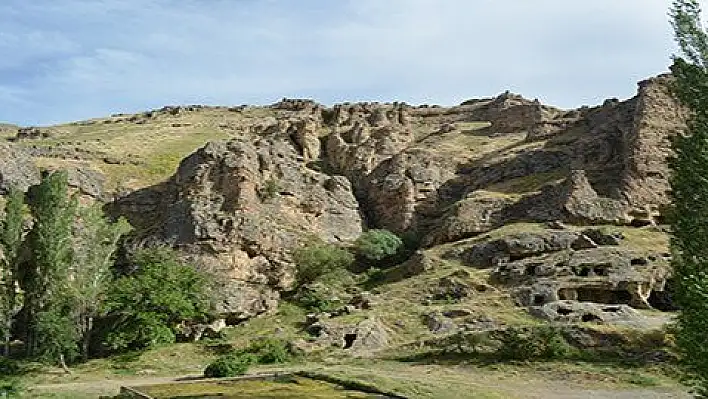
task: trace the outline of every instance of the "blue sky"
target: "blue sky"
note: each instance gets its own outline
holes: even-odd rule
[[[490,96],[508,90],[565,108],[598,103],[609,97],[628,98],[636,92],[636,81],[666,71],[675,48],[667,16],[668,0],[139,0],[0,0],[0,121],[28,125],[41,125],[92,118],[119,112],[136,112],[172,104],[210,104],[215,105],[270,104],[284,97],[312,98],[326,104],[345,101],[391,101],[451,105],[469,98]]]

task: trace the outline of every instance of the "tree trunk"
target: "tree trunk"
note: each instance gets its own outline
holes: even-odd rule
[[[88,360],[89,356],[89,349],[91,337],[91,334],[93,326],[93,317],[88,317],[84,332],[83,331],[82,348],[81,350],[82,354],[82,359],[84,362]]]
[[[60,354],[60,365],[66,374],[71,374],[71,370],[67,367],[65,360],[65,358],[63,354]]]

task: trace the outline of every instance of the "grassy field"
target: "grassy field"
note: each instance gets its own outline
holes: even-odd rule
[[[337,347],[331,347],[302,356],[287,364],[253,367],[249,373],[303,371],[323,374],[339,380],[370,385],[411,398],[525,398],[610,397],[632,399],[646,397],[688,397],[678,382],[678,374],[672,364],[632,361],[615,356],[574,356],[559,360],[524,362],[503,361],[493,357],[445,351],[438,343],[445,337],[429,331],[423,320],[425,314],[463,309],[476,317],[484,317],[506,326],[533,326],[541,323],[513,304],[507,293],[493,288],[458,301],[424,300],[427,294],[441,279],[454,274],[471,285],[487,283],[489,271],[466,268],[459,263],[442,257],[456,243],[432,248],[425,253],[437,265],[430,270],[406,279],[395,268],[375,282],[358,283],[370,290],[374,298],[371,310],[336,317],[343,323],[374,317],[385,325],[391,336],[388,349],[361,356]],[[60,369],[35,366],[21,378],[21,385],[28,389],[28,397],[51,398],[87,398],[116,393],[121,385],[149,385],[168,383],[175,378],[200,376],[207,365],[219,355],[235,348],[244,348],[257,337],[275,337],[288,341],[308,338],[301,325],[309,311],[284,301],[277,313],[257,318],[227,329],[223,339],[170,345],[143,352],[93,360],[72,368],[72,374],[65,374]],[[651,246],[661,245],[665,237],[660,231],[646,229],[634,235],[627,233],[627,240],[637,240]],[[647,346],[649,336],[609,326],[596,326],[627,337],[631,346]],[[493,231],[490,236],[543,228],[535,224],[506,225],[502,231]],[[313,392],[327,387],[312,387]],[[343,283],[341,295],[348,288]],[[587,396],[574,396],[580,392]]]
[[[256,118],[267,116],[268,109],[246,109],[241,112],[234,112],[221,108],[204,108],[191,111],[182,111],[175,115],[167,111],[134,115],[124,115],[48,127],[51,133],[49,137],[18,141],[21,146],[41,148],[50,154],[55,153],[62,156],[37,157],[36,161],[39,167],[76,166],[93,169],[106,175],[108,189],[136,189],[164,180],[172,174],[181,160],[186,156],[209,141],[225,139],[241,134],[243,126]]]

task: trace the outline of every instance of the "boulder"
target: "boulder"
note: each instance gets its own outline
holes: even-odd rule
[[[455,323],[449,318],[445,316],[440,312],[433,312],[423,316],[424,322],[430,331],[436,334],[453,332],[457,327]]]
[[[14,186],[25,192],[29,186],[39,182],[39,171],[35,166],[29,154],[23,149],[8,143],[0,143],[0,173],[0,195],[6,194],[10,187]]]

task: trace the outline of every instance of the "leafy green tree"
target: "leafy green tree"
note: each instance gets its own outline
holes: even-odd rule
[[[25,343],[28,356],[47,354],[75,354],[75,345],[61,346],[66,344],[68,340],[56,340],[46,335],[58,329],[64,329],[66,323],[52,327],[48,325],[68,316],[65,304],[68,276],[72,260],[72,226],[75,219],[77,199],[68,195],[68,174],[64,171],[44,173],[41,182],[28,191],[27,198],[33,222],[33,226],[27,237],[28,256],[21,265],[21,285],[24,291],[24,309],[26,313],[26,336]],[[64,357],[59,356],[62,361]]]
[[[300,286],[314,282],[319,277],[339,269],[346,269],[353,263],[354,259],[353,255],[346,250],[338,247],[332,244],[320,243],[314,243],[293,251],[293,256],[296,266],[296,281]]]
[[[148,348],[164,343],[174,342],[176,327],[181,321],[204,318],[208,311],[207,278],[190,265],[181,262],[173,251],[167,248],[153,248],[138,251],[133,259],[137,271],[130,275],[121,277],[115,280],[107,294],[106,305],[109,315],[117,319],[116,325],[107,336],[107,344],[115,350],[138,349]]]
[[[5,355],[9,356],[11,334],[14,317],[18,309],[19,299],[17,292],[17,262],[22,242],[23,222],[24,193],[16,188],[11,188],[6,199],[4,217],[0,224],[0,334],[3,339]]]
[[[356,241],[354,245],[357,255],[367,260],[376,262],[381,261],[389,257],[396,255],[403,246],[403,240],[393,233],[387,230],[373,229],[363,233]]]
[[[74,250],[70,277],[68,284],[70,300],[73,306],[72,310],[74,323],[81,341],[81,353],[83,360],[87,360],[89,353],[89,346],[95,318],[100,315],[104,298],[112,278],[112,267],[114,263],[114,255],[117,249],[120,237],[129,232],[131,228],[129,224],[123,217],[113,224],[105,217],[100,205],[96,204],[79,210],[79,216],[74,228]]]
[[[708,37],[701,26],[699,1],[691,0],[673,1],[670,15],[676,38],[684,58],[675,57],[671,70],[675,79],[673,87],[674,94],[690,111],[687,133],[674,138],[673,147],[676,156],[669,162],[672,173],[670,181],[673,206],[671,215],[673,264],[675,283],[675,299],[681,310],[676,323],[676,344],[699,397],[708,397],[708,247],[705,242],[708,238],[708,161]]]

